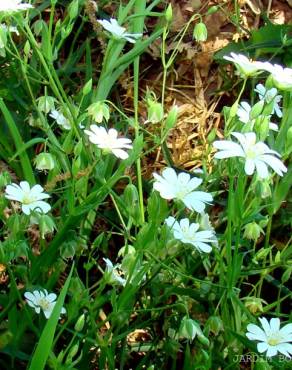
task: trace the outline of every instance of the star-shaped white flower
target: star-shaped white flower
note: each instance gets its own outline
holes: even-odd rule
[[[125,286],[126,284],[126,279],[121,276],[126,274],[122,271],[121,266],[120,264],[113,265],[113,263],[107,258],[103,258],[104,262],[106,263],[106,267],[105,274],[108,274],[110,283],[117,283],[120,285]]]
[[[267,71],[271,74],[270,76],[272,81],[276,88],[280,89],[281,90],[292,90],[292,68],[286,68],[282,66],[277,64],[273,64],[267,62],[263,63],[262,64],[263,69]]]
[[[245,173],[248,175],[252,175],[256,169],[259,178],[266,178],[269,176],[268,167],[269,165],[280,177],[288,170],[281,161],[276,157],[281,155],[277,151],[271,150],[264,142],[256,142],[256,134],[252,132],[243,134],[235,132],[231,134],[237,138],[240,144],[228,140],[214,141],[213,146],[220,151],[215,154],[214,158],[221,159],[236,157],[241,157],[245,159]]]
[[[245,55],[241,54],[237,54],[233,52],[229,54],[231,55],[229,56],[224,56],[223,58],[234,63],[241,76],[241,77],[245,78],[259,74],[263,69],[263,63],[257,61],[253,61],[247,58]]]
[[[106,152],[112,152],[115,156],[119,158],[124,159],[128,158],[128,153],[123,149],[132,149],[132,140],[125,138],[118,138],[118,131],[112,128],[107,132],[104,127],[93,124],[90,126],[90,130],[83,130],[88,136],[89,134],[89,139],[92,143],[97,145],[98,147]]]
[[[19,185],[14,183],[6,187],[5,193],[5,197],[10,200],[16,201],[22,203],[22,212],[29,216],[32,211],[42,213],[47,213],[52,208],[49,204],[43,201],[43,200],[51,197],[42,191],[45,190],[39,185],[34,185],[31,189],[28,181],[21,181]]]
[[[281,101],[282,97],[281,95],[277,95],[278,91],[276,88],[266,89],[264,85],[262,84],[257,84],[255,90],[258,93],[260,100],[264,100],[269,105],[272,101],[273,103],[272,114],[274,114],[275,113],[280,119],[283,115],[281,109],[279,105],[280,101]]]
[[[253,129],[253,127],[256,121],[256,119],[251,117],[252,109],[252,108],[249,103],[248,103],[244,101],[240,103],[240,104],[237,111],[237,115],[240,121],[246,124],[250,123],[251,125],[251,129]],[[278,127],[275,123],[269,122],[269,129],[274,131],[278,131]],[[262,118],[264,116],[259,115],[258,118]]]
[[[279,318],[272,318],[269,323],[265,317],[259,318],[262,328],[254,324],[249,324],[247,327],[248,332],[246,334],[247,338],[251,340],[260,341],[257,344],[257,348],[260,353],[266,352],[267,357],[271,357],[275,356],[279,352],[286,356],[286,357],[291,358],[292,352],[292,344],[288,342],[292,342],[292,323],[287,324],[280,329],[280,322]]]
[[[24,295],[29,306],[35,309],[35,312],[39,314],[42,310],[44,314],[47,319],[51,316],[53,310],[56,303],[57,296],[54,292],[49,294],[46,289],[42,290],[35,290],[32,292],[25,292]],[[66,312],[65,308],[61,308],[61,314],[65,314]]]
[[[135,34],[129,33],[126,32],[126,28],[123,27],[119,25],[116,19],[112,18],[111,17],[110,21],[106,20],[98,20],[98,21],[103,27],[106,30],[112,34],[114,38],[119,39],[124,39],[131,43],[135,43],[137,39],[141,38],[143,34],[139,33]]]
[[[218,242],[213,231],[209,230],[198,231],[200,226],[198,223],[190,223],[188,218],[181,219],[180,222],[176,221],[174,217],[170,216],[165,221],[168,226],[172,229],[175,239],[179,240],[183,243],[187,244],[191,244],[200,252],[210,253],[212,249],[210,244]]]
[[[14,12],[26,10],[32,8],[34,7],[30,4],[26,3],[22,3],[22,0],[1,0],[0,7],[0,12]]]
[[[153,175],[156,180],[153,185],[153,188],[159,192],[161,197],[165,199],[169,200],[173,199],[182,201],[186,207],[190,209],[200,213],[204,211],[205,207],[205,203],[210,204],[213,200],[212,195],[205,192],[199,191],[193,191],[202,183],[202,179],[195,177],[191,178],[190,174],[183,172],[177,174],[173,168],[165,168],[162,173],[162,176],[155,173]]]

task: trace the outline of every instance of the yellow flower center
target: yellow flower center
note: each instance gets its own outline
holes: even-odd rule
[[[50,305],[50,303],[47,299],[43,298],[41,298],[38,303],[38,304],[44,311],[49,309]]]
[[[36,200],[34,196],[33,198],[30,194],[31,193],[25,193],[23,197],[22,202],[24,204],[29,204],[35,201]]]
[[[279,345],[277,344],[281,343],[282,337],[278,334],[273,334],[268,338],[267,342],[269,345],[274,346]]]

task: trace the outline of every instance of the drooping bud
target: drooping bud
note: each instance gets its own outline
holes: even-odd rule
[[[40,171],[52,170],[55,166],[55,162],[53,156],[49,153],[39,153],[41,154],[37,155],[34,161],[36,169],[37,169]]]
[[[198,42],[204,42],[207,40],[208,34],[207,28],[205,24],[203,22],[198,22],[194,28],[193,34],[193,38]]]
[[[245,225],[244,230],[244,234],[243,236],[248,239],[256,241],[258,240],[261,234],[264,234],[264,232],[262,228],[255,222],[252,222]]]
[[[104,118],[107,122],[109,119],[110,115],[110,111],[108,105],[103,101],[99,101],[95,103],[94,103],[89,106],[87,110],[89,115],[92,116],[93,120],[97,122],[97,123],[101,123],[103,120]]]

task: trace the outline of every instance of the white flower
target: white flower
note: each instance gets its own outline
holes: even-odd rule
[[[249,324],[247,327],[248,332],[246,333],[247,339],[259,341],[257,344],[257,348],[260,353],[266,352],[267,357],[271,357],[275,356],[279,352],[286,356],[286,357],[291,358],[292,350],[292,344],[288,342],[292,342],[292,323],[287,324],[280,329],[280,320],[277,318],[272,318],[269,323],[267,319],[263,317],[264,318],[259,318],[262,328],[254,324]]]
[[[245,173],[248,175],[252,175],[256,169],[259,178],[267,178],[269,175],[267,166],[270,166],[279,176],[283,176],[283,173],[287,172],[287,169],[281,161],[275,156],[281,156],[277,151],[271,150],[264,142],[256,142],[256,134],[252,132],[243,134],[235,132],[231,134],[237,138],[240,144],[227,140],[215,141],[213,144],[215,148],[221,150],[215,154],[214,158],[221,159],[233,157],[241,157],[245,159]]]
[[[209,230],[199,231],[198,230],[200,226],[198,223],[190,223],[188,218],[181,219],[178,223],[173,216],[169,216],[165,221],[168,226],[171,227],[175,238],[181,241],[182,243],[191,244],[200,252],[211,253],[212,247],[208,244],[212,243],[216,243],[217,240],[213,231]]]
[[[115,283],[115,282],[123,286],[127,285],[126,284],[126,279],[121,276],[121,274],[124,275],[124,273],[121,268],[119,264],[113,265],[113,264],[109,259],[105,258],[103,258],[103,259],[106,264],[106,268],[105,273],[108,274],[110,283]]]
[[[256,75],[261,72],[262,69],[263,71],[263,63],[257,61],[253,61],[249,59],[244,55],[240,54],[237,54],[232,52],[229,56],[224,56],[223,58],[234,63],[240,74],[244,78]]]
[[[55,120],[56,120],[57,124],[61,126],[62,128],[66,130],[70,130],[71,129],[71,125],[68,119],[60,112],[56,110],[52,110],[49,116]]]
[[[281,101],[282,97],[281,95],[277,95],[278,91],[276,88],[272,88],[267,90],[263,84],[257,84],[255,90],[258,93],[260,100],[264,100],[267,104],[270,104],[273,100],[273,103],[272,114],[276,114],[279,118],[281,118],[283,114],[279,105],[280,101]]]
[[[186,207],[197,212],[201,213],[205,208],[205,203],[210,203],[213,199],[212,195],[205,192],[199,191],[193,191],[202,183],[202,179],[195,177],[191,177],[189,173],[182,172],[177,175],[173,168],[167,168],[162,171],[162,176],[155,173],[153,175],[156,180],[153,185],[153,188],[159,192],[161,197],[169,200],[174,199],[182,201]]]
[[[142,34],[140,33],[135,34],[127,33],[125,28],[119,25],[116,19],[112,18],[111,17],[110,21],[106,20],[97,20],[103,27],[106,30],[112,34],[115,38],[120,39],[124,39],[130,42],[131,43],[135,43],[138,38],[141,38]]]
[[[22,0],[2,0],[0,4],[0,12],[14,12],[19,11],[26,10],[34,7],[30,4],[24,3],[22,3]]]
[[[34,185],[31,189],[28,181],[21,181],[19,186],[14,183],[6,187],[5,193],[5,197],[10,200],[18,201],[18,202],[22,203],[22,210],[26,215],[30,215],[31,211],[42,213],[47,213],[51,209],[51,205],[41,200],[49,198],[51,197],[42,191],[45,190],[39,185]]]
[[[36,290],[32,292],[25,292],[24,295],[29,306],[35,309],[35,312],[39,314],[41,310],[42,310],[44,314],[47,319],[51,316],[53,310],[56,303],[57,296],[54,292],[49,294],[46,289],[43,290]],[[66,312],[65,308],[61,308],[61,314],[65,314]]]
[[[262,62],[263,69],[271,73],[270,77],[276,88],[280,89],[281,90],[292,90],[292,68],[285,68],[282,66],[277,64],[273,65],[267,62],[263,63]]]
[[[89,134],[89,139],[92,143],[97,145],[101,149],[102,149],[106,152],[112,152],[115,156],[119,158],[124,159],[128,158],[128,153],[123,149],[132,149],[131,140],[126,138],[118,138],[118,132],[112,128],[107,132],[104,127],[93,124],[90,126],[90,130],[83,130],[88,136]]]

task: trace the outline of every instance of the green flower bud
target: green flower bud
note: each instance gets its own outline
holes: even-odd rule
[[[173,15],[172,6],[173,5],[169,4],[166,10],[165,14],[165,18],[168,23],[170,23],[172,21]]]
[[[262,232],[263,235],[264,233],[264,232],[262,228],[256,223],[254,222],[252,222],[245,225],[244,230],[244,238],[245,238],[256,241],[258,240]]]
[[[89,94],[92,89],[92,79],[90,79],[84,86],[82,90],[83,96],[85,96]]]
[[[219,316],[210,316],[205,325],[211,332],[212,333],[216,336],[224,329],[222,320],[221,319]]]
[[[253,260],[257,261],[265,259],[270,252],[271,250],[270,246],[269,248],[261,248],[256,254]],[[263,272],[264,274],[264,271]]]
[[[237,115],[238,107],[239,103],[238,105],[238,101],[235,101],[235,102],[231,107],[229,111],[229,117],[232,118],[236,116]]]
[[[260,298],[254,297],[248,297],[244,298],[245,302],[244,304],[247,309],[253,314],[259,313],[263,312],[263,303],[267,304],[267,302],[266,302]]]
[[[270,120],[269,117],[261,116],[259,116],[255,121],[254,128],[255,126],[255,130],[259,135],[259,140],[264,142],[269,134],[270,127],[269,129],[270,124]]]
[[[55,162],[53,156],[49,153],[39,153],[41,154],[37,155],[34,161],[36,169],[40,170],[41,171],[52,170],[55,166]]]
[[[38,109],[44,113],[47,114],[52,110],[55,110],[55,103],[56,99],[54,97],[50,96],[42,96],[37,99],[38,107]]]
[[[260,113],[262,113],[265,102],[264,100],[261,100],[255,104],[252,108],[250,114],[250,118],[251,120],[256,118],[262,114]]]
[[[5,187],[9,184],[11,183],[11,177],[9,173],[10,172],[4,171],[2,172],[0,172],[0,189]]]
[[[35,224],[39,225],[40,235],[41,233],[41,238],[44,239],[45,237],[45,235],[52,233],[56,228],[56,226],[53,220],[49,215],[45,214],[36,213],[30,216],[30,224]]]
[[[148,106],[148,113],[147,122],[156,123],[163,121],[164,115],[163,107],[161,103],[152,101]]]
[[[175,105],[174,105],[169,112],[165,121],[165,127],[166,131],[168,131],[174,127],[177,121],[178,111],[178,107]]]
[[[97,101],[99,102],[94,103],[89,106],[87,110],[89,115],[92,116],[93,120],[97,122],[97,123],[101,123],[103,120],[104,118],[107,122],[109,119],[110,115],[110,111],[108,106],[105,102],[101,101]]]
[[[82,314],[78,319],[74,327],[75,331],[80,332],[83,330],[85,322],[85,314]]]
[[[67,365],[72,363],[74,357],[77,353],[79,349],[79,343],[77,343],[73,345],[70,350],[67,356],[65,363]]]
[[[182,321],[180,326],[179,333],[180,336],[187,339],[191,341],[193,341],[196,336],[198,335],[203,336],[203,334],[198,323],[196,321],[189,318],[185,316]]]
[[[269,179],[261,179],[261,181],[259,183],[260,191],[260,195],[262,199],[264,199],[270,197],[272,195],[270,183]]]
[[[208,32],[206,26],[203,22],[198,22],[200,23],[197,23],[194,29],[193,34],[193,38],[198,42],[202,42],[206,41],[208,36]]]

